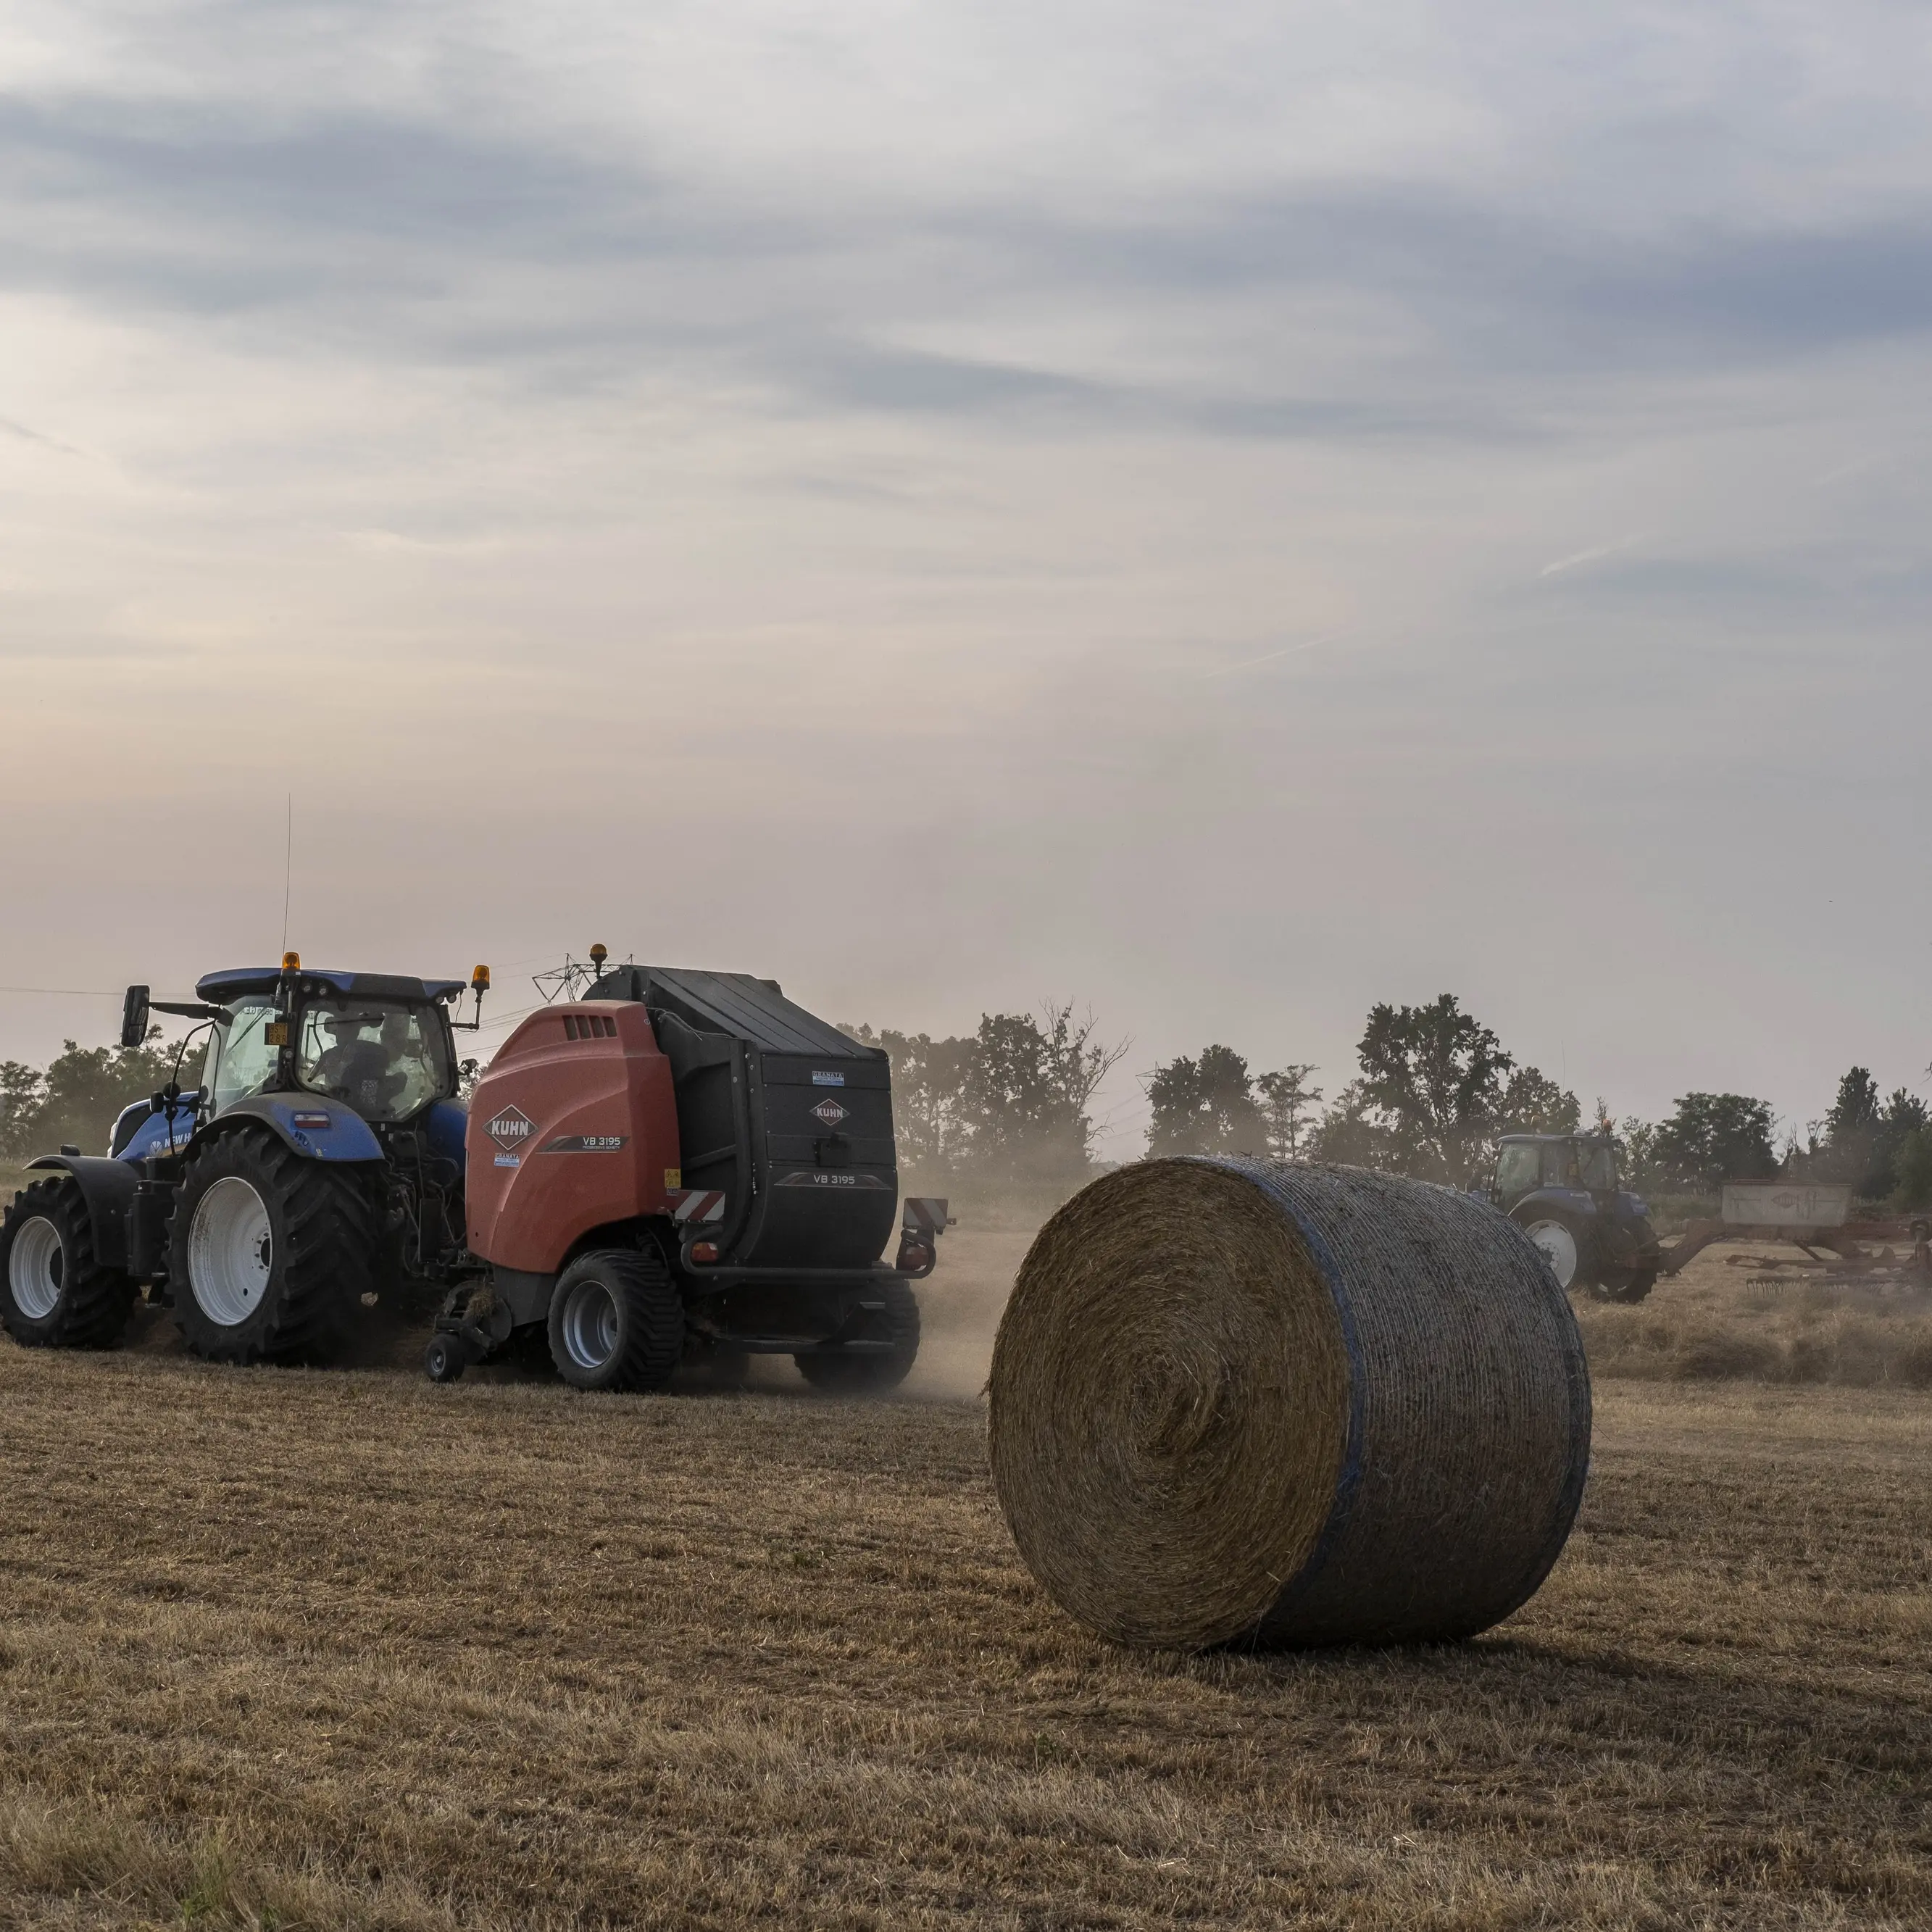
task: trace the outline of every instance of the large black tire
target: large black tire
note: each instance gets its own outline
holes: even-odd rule
[[[1654,1267],[1637,1269],[1603,1270],[1592,1290],[1598,1300],[1621,1304],[1635,1304],[1645,1300],[1654,1284],[1658,1270]]]
[[[794,1356],[795,1364],[808,1383],[830,1394],[880,1394],[898,1385],[909,1373],[917,1354],[920,1337],[920,1318],[917,1302],[909,1282],[887,1276],[882,1282],[876,1298],[884,1307],[868,1312],[868,1339],[889,1341],[890,1348],[858,1351],[834,1348]]]
[[[340,1353],[362,1295],[372,1292],[378,1233],[374,1191],[362,1168],[302,1159],[272,1136],[244,1130],[218,1136],[190,1156],[170,1224],[168,1271],[176,1322],[190,1352],[207,1360],[240,1364],[326,1361]]]
[[[654,1252],[597,1250],[579,1257],[560,1275],[550,1301],[548,1329],[551,1358],[561,1377],[572,1385],[587,1390],[657,1390],[666,1387],[683,1357],[686,1327],[684,1308],[662,1258]]]
[[[22,1346],[112,1348],[121,1342],[138,1291],[136,1282],[122,1270],[100,1265],[96,1258],[91,1220],[78,1182],[62,1174],[35,1183],[16,1195],[0,1222],[0,1324]]]

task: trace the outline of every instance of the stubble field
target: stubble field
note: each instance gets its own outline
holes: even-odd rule
[[[1577,1533],[1544,1591],[1504,1629],[1460,1648],[1188,1660],[1114,1651],[1066,1622],[1020,1569],[988,1490],[979,1401],[991,1319],[1026,1238],[957,1231],[926,1295],[929,1345],[907,1394],[888,1403],[828,1402],[774,1375],[763,1390],[602,1400],[507,1377],[434,1389],[403,1367],[333,1373],[215,1371],[182,1359],[158,1334],[116,1357],[0,1352],[0,1916],[10,1926],[1155,1925],[1918,1925],[1932,1920],[1932,1401],[1910,1389],[1600,1378],[1594,1468]]]

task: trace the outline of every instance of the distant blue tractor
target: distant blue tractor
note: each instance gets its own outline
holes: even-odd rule
[[[1664,1259],[1646,1202],[1622,1187],[1615,1138],[1607,1133],[1512,1136],[1501,1138],[1495,1173],[1486,1191],[1492,1202],[1519,1224],[1544,1255],[1560,1286],[1588,1290],[1599,1299],[1630,1304],[1643,1300],[1654,1284]]]
[[[233,1361],[322,1360],[335,1352],[359,1304],[441,1286],[464,1246],[464,1126],[452,1010],[465,989],[482,998],[489,975],[479,967],[469,983],[305,969],[290,954],[281,968],[216,971],[199,981],[195,1004],[149,1001],[146,987],[128,988],[122,1044],[144,1041],[152,1010],[198,1020],[208,1031],[200,1088],[168,1089],[122,1112],[104,1158],[68,1148],[32,1163],[48,1174],[19,1194],[0,1226],[0,1325],[26,1346],[112,1346],[144,1288],[170,1305],[189,1349],[207,1359]]]

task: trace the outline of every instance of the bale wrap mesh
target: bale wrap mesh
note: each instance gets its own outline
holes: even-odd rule
[[[1396,1177],[1345,1168],[1184,1158],[1146,1162],[1102,1177],[1052,1217],[1024,1262],[998,1336],[990,1382],[992,1470],[1000,1504],[1028,1568],[1064,1609],[1100,1633],[1125,1642],[1190,1649],[1232,1642],[1267,1648],[1462,1638],[1508,1616],[1539,1587],[1574,1520],[1588,1462],[1591,1402],[1580,1339],[1567,1299],[1521,1230],[1478,1200]]]

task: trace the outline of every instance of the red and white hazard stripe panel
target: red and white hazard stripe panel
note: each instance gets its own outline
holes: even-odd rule
[[[670,1192],[674,1221],[680,1224],[707,1224],[721,1221],[724,1216],[726,1196],[723,1192],[713,1190],[677,1190]]]

